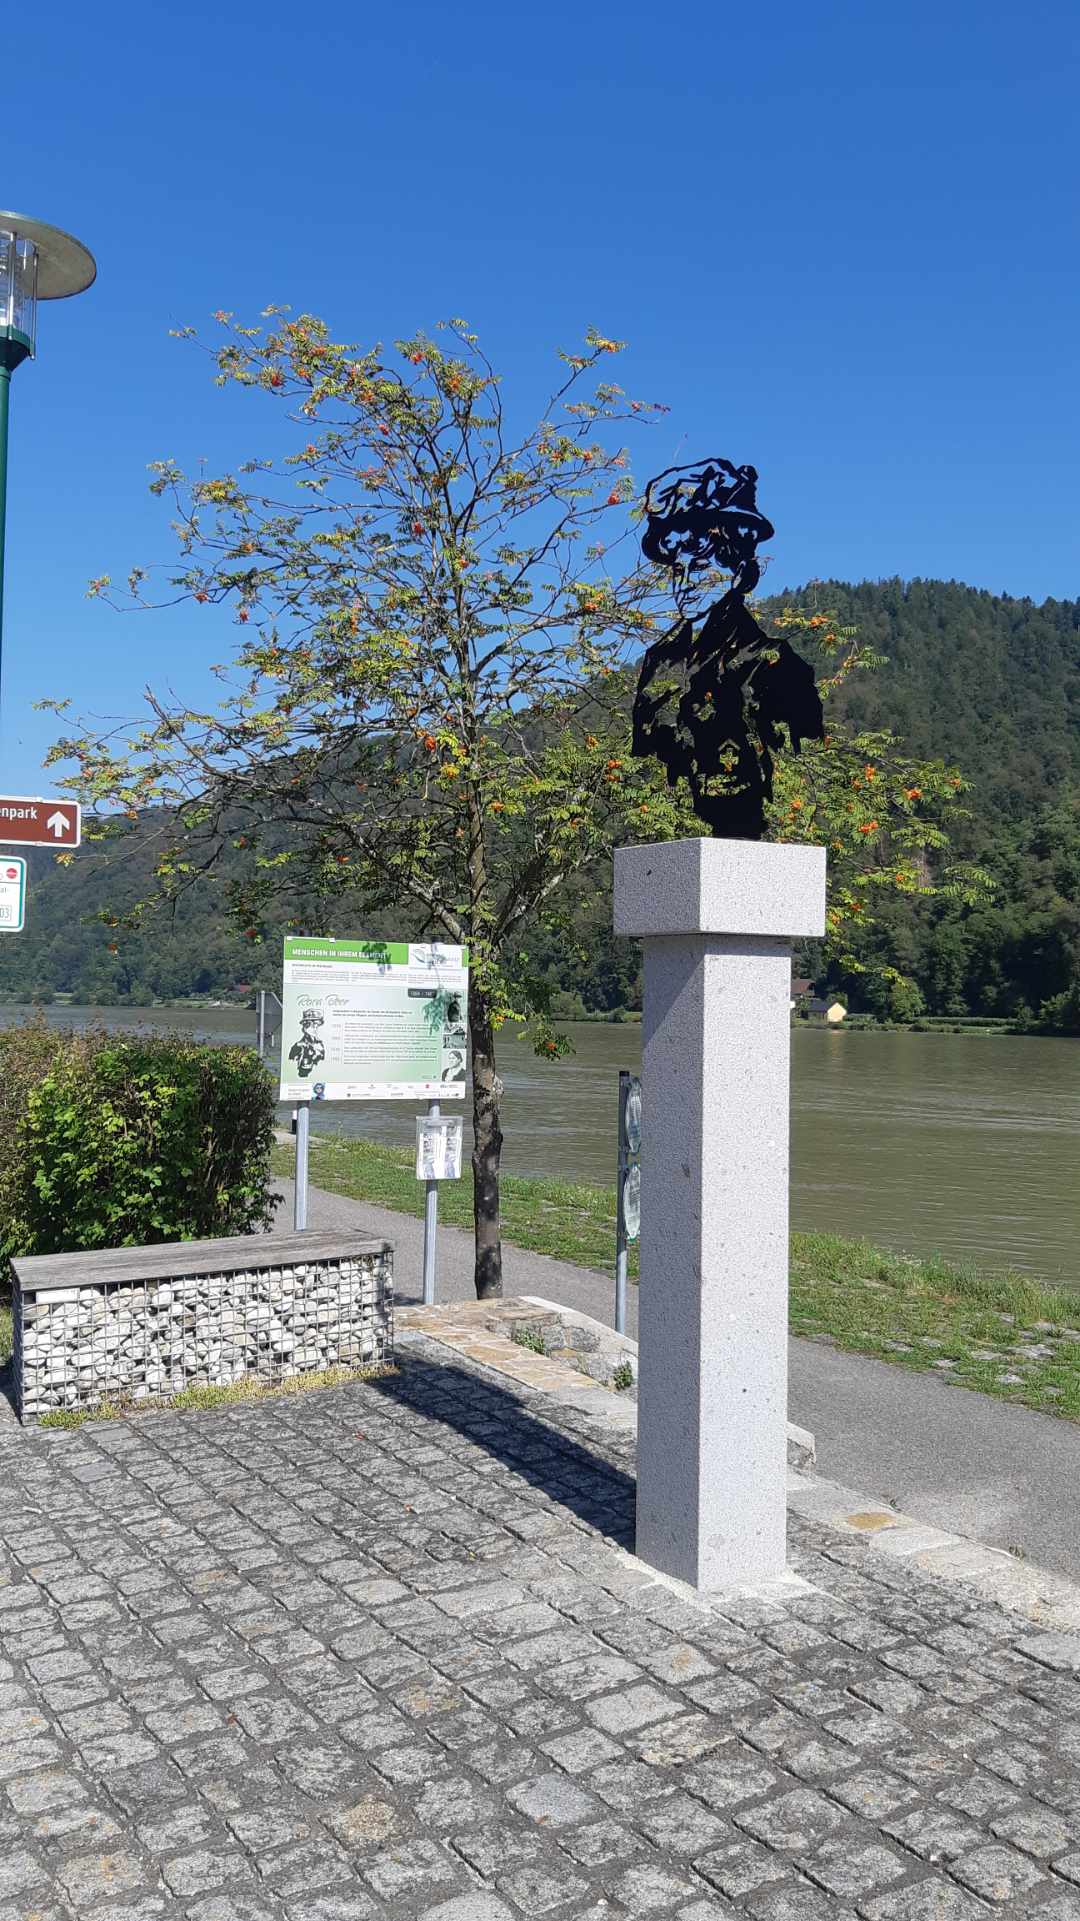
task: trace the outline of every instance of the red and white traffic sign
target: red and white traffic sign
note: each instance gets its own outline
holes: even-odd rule
[[[0,858],[0,931],[22,931],[25,924],[26,890],[26,861],[23,857]]]
[[[78,848],[81,840],[81,805],[70,801],[37,797],[0,796],[0,845],[50,846],[59,849]]]

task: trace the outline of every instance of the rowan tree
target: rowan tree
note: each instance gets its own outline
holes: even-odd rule
[[[117,598],[106,575],[90,587],[135,611],[181,599],[194,610],[227,610],[241,630],[217,705],[199,710],[150,687],[143,723],[114,731],[80,722],[51,749],[51,762],[77,762],[65,784],[91,808],[90,837],[143,832],[151,809],[162,839],[153,902],[173,900],[184,889],[224,886],[252,944],[264,939],[264,913],[286,893],[318,904],[320,924],[301,931],[358,934],[374,912],[400,914],[403,934],[469,944],[476,1293],[501,1291],[499,1176],[502,1135],[497,1033],[510,1021],[528,1024],[539,1052],[554,1057],[565,1045],[548,1020],[546,990],[523,959],[523,930],[545,919],[557,925],[566,880],[606,862],[614,843],[698,832],[685,793],[667,789],[661,767],[629,756],[629,690],[634,662],[652,629],[671,618],[667,582],[641,561],[625,433],[662,413],[604,376],[621,343],[593,331],[579,354],[562,354],[560,376],[536,424],[515,432],[494,369],[463,321],[372,350],[334,341],[320,319],[270,308],[256,327],[216,315],[225,337],[211,352],[218,384],[248,388],[286,417],[274,426],[292,441],[283,458],[250,460],[233,473],[188,476],[171,460],[153,468],[152,491],[171,501],[180,556],[164,591],[139,567]],[[839,740],[781,771],[771,830],[785,838],[837,838],[835,797],[851,755]],[[833,932],[859,911],[854,871],[878,864],[860,833],[846,834]],[[887,810],[934,833],[939,794],[903,798],[890,778]],[[840,635],[825,636],[823,659],[858,664]],[[243,880],[220,879],[224,850],[244,854]]]

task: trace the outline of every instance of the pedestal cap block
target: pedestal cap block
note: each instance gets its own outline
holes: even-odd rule
[[[707,838],[619,848],[614,853],[614,931],[620,935],[638,937],[688,935],[742,935],[785,938],[820,936],[825,932],[825,851],[822,847]]]

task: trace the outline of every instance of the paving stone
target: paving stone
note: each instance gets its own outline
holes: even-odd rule
[[[1041,1921],[1080,1921],[1080,1897],[1066,1892],[1052,1896],[1041,1904],[1037,1912]]]
[[[413,1837],[406,1842],[382,1848],[374,1861],[363,1865],[362,1875],[377,1896],[391,1903],[407,1896],[412,1903],[426,1893],[432,1897],[441,1888],[448,1888],[462,1879],[462,1871],[450,1855],[433,1842],[422,1837]]]
[[[277,1921],[281,1911],[275,1901],[272,1906],[264,1894],[249,1895],[239,1892],[207,1894],[185,1908],[185,1921]],[[310,1906],[305,1905],[305,1916],[315,1921],[320,1897],[315,1897]],[[355,1921],[373,1921],[374,1909],[369,1902],[365,1912],[356,1914]],[[96,1913],[92,1921],[99,1921]],[[354,1921],[350,1915],[346,1921]]]
[[[837,1835],[825,1841],[811,1853],[803,1856],[799,1864],[805,1875],[829,1894],[851,1900],[861,1899],[875,1890],[905,1877],[911,1864],[891,1850],[876,1841],[860,1845],[849,1836]]]
[[[356,1874],[353,1866],[343,1852],[324,1839],[308,1839],[282,1848],[261,1852],[257,1865],[260,1878],[266,1882],[268,1890],[279,1896],[297,1895],[309,1890],[356,1884]]]
[[[986,1921],[988,1911],[984,1903],[940,1876],[932,1875],[906,1887],[873,1897],[859,1906],[866,1921]]]
[[[745,1803],[761,1799],[776,1783],[777,1778],[774,1772],[762,1765],[758,1758],[730,1744],[686,1771],[683,1777],[683,1786],[714,1809],[733,1809]]]
[[[997,1838],[1010,1843],[1036,1859],[1046,1862],[1080,1840],[1080,1828],[1061,1819],[1045,1808],[1021,1807],[992,1819],[989,1824],[991,1833]]]
[[[463,1897],[456,1897],[427,1910],[419,1921],[513,1921],[513,1916],[503,1901],[490,1894],[471,1893]]]
[[[639,1811],[636,1820],[637,1827],[660,1851],[689,1856],[706,1851],[732,1835],[731,1826],[687,1795],[675,1792]]]
[[[698,1858],[694,1865],[699,1873],[722,1893],[734,1899],[746,1896],[777,1882],[794,1882],[795,1874],[791,1863],[779,1858],[767,1848],[752,1840],[741,1840],[712,1850]]]
[[[72,1905],[80,1911],[118,1892],[145,1884],[150,1872],[138,1857],[126,1850],[116,1850],[77,1856],[63,1863],[57,1870],[57,1878]]]
[[[209,1849],[195,1849],[163,1863],[161,1869],[162,1876],[170,1890],[179,1895],[190,1895],[223,1888],[235,1882],[250,1879],[254,1873],[249,1857],[237,1851],[217,1851]]]
[[[306,1893],[298,1902],[288,1901],[286,1908],[287,1921],[382,1921],[385,1911],[378,1908],[373,1898],[360,1889],[331,1890],[320,1893]],[[213,1921],[213,1917],[203,1917],[200,1921]],[[281,1910],[273,1909],[275,1917]]]
[[[48,1868],[39,1856],[26,1850],[19,1849],[0,1856],[0,1900],[7,1900],[15,1896],[30,1897],[36,1889],[46,1889],[52,1880]]]
[[[574,1860],[589,1868],[600,1868],[611,1862],[624,1862],[640,1845],[630,1830],[611,1820],[602,1820],[583,1827],[561,1832],[557,1837],[560,1848]]]
[[[911,1850],[924,1860],[933,1863],[950,1862],[976,1846],[981,1838],[978,1829],[949,1810],[920,1807],[916,1811],[888,1819],[882,1825],[884,1833]]]
[[[92,1909],[93,1921],[158,1921],[158,1917],[167,1917],[167,1921],[173,1921],[178,1913],[177,1905],[170,1897],[154,1893],[99,1905]],[[27,1921],[25,1914],[20,1914],[17,1921]]]
[[[752,1808],[739,1811],[733,1817],[737,1826],[772,1849],[804,1853],[816,1847],[823,1839],[850,1824],[849,1818],[831,1802],[812,1790],[798,1788]]]
[[[617,1903],[621,1903],[632,1915],[669,1914],[679,1901],[684,1901],[695,1891],[694,1884],[687,1876],[657,1863],[650,1862],[632,1866],[610,1884],[609,1891]]]
[[[653,1723],[644,1729],[626,1736],[626,1746],[650,1766],[667,1768],[681,1766],[689,1761],[698,1759],[724,1745],[730,1735],[726,1722],[702,1712],[691,1711],[667,1721]]]
[[[573,1825],[595,1818],[599,1811],[596,1799],[562,1774],[552,1772],[535,1777],[508,1790],[505,1797],[510,1805],[529,1819],[550,1828]]]
[[[483,1826],[454,1835],[451,1845],[465,1862],[485,1879],[492,1879],[511,1863],[536,1860],[544,1850],[544,1839],[533,1830],[505,1822],[487,1821]]]
[[[16,1814],[29,1816],[64,1807],[87,1798],[89,1790],[85,1782],[78,1776],[64,1769],[52,1769],[14,1778],[7,1783],[7,1793]]]
[[[876,1822],[910,1804],[916,1795],[911,1784],[879,1767],[866,1767],[830,1785],[829,1790],[830,1797],[866,1820]]]
[[[541,1672],[537,1677],[538,1685],[555,1694],[569,1697],[576,1702],[584,1701],[593,1695],[609,1691],[623,1683],[633,1682],[640,1679],[641,1670],[631,1662],[610,1653],[598,1652],[584,1659],[560,1663],[550,1670]]]
[[[497,1886],[521,1911],[530,1916],[547,1914],[565,1906],[571,1901],[584,1899],[588,1891],[587,1883],[564,1867],[551,1867],[537,1863],[528,1863],[512,1868],[498,1878]]]
[[[617,1694],[604,1696],[586,1703],[585,1712],[593,1722],[608,1733],[621,1734],[640,1728],[649,1723],[669,1718],[678,1704],[671,1696],[662,1693],[650,1684],[644,1683],[625,1689]]]
[[[31,1823],[30,1834],[33,1839],[44,1842],[54,1850],[68,1851],[73,1849],[104,1848],[108,1845],[119,1845],[123,1839],[123,1830],[110,1813],[100,1808],[77,1804],[72,1807],[40,1815]]]
[[[606,1764],[585,1777],[587,1787],[607,1804],[620,1812],[634,1811],[672,1792],[672,1783],[659,1771],[628,1759]]]
[[[939,1799],[961,1813],[968,1815],[975,1821],[985,1821],[988,1817],[1018,1806],[1017,1791],[1006,1783],[983,1771],[977,1771],[970,1776],[946,1783],[940,1790]]]
[[[368,1771],[360,1757],[342,1743],[328,1740],[287,1746],[275,1754],[276,1765],[287,1780],[302,1793],[314,1799],[328,1799],[346,1793],[352,1785],[370,1780]]]
[[[804,1884],[790,1888],[776,1888],[763,1891],[751,1896],[746,1903],[747,1911],[761,1921],[840,1921],[836,1904],[832,1897]]]
[[[952,1874],[964,1885],[987,1900],[998,1902],[1028,1895],[1045,1880],[1041,1869],[1028,1857],[1009,1847],[991,1844],[982,1846],[953,1860],[950,1865]]]
[[[327,1811],[322,1818],[330,1831],[340,1842],[351,1850],[369,1850],[380,1846],[400,1828],[398,1812],[390,1802],[374,1793],[368,1793],[348,1806]]]
[[[576,1775],[615,1759],[620,1752],[619,1745],[594,1728],[579,1728],[540,1743],[541,1751],[568,1773]]]

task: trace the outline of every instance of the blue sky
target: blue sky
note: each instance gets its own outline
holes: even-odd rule
[[[303,10],[282,0],[176,7],[55,2],[5,19],[5,168],[0,200],[79,234],[98,256],[99,282],[85,297],[41,309],[38,360],[14,376],[1,774],[5,791],[39,791],[39,761],[56,723],[30,711],[36,696],[70,695],[77,710],[130,715],[144,680],[199,696],[237,631],[201,617],[122,617],[83,597],[90,576],[170,557],[167,511],[146,497],[146,463],[159,456],[229,465],[272,444],[271,419],[256,397],[220,394],[199,354],[167,334],[224,306],[252,319],[271,300],[322,313],[340,338],[389,339],[453,313],[469,318],[521,403],[542,402],[553,353],[593,324],[632,343],[618,371],[628,387],[673,409],[634,459],[637,473],[715,451],[759,467],[761,505],[777,525],[769,586],[820,576],[945,575],[1016,595],[1077,597],[1077,170],[1074,135],[1080,23],[1073,0],[789,1],[743,9],[697,0],[679,10],[635,4],[435,4]]]

